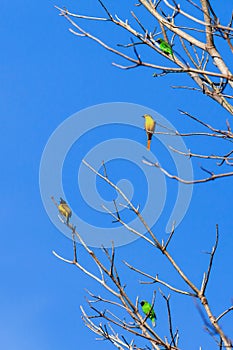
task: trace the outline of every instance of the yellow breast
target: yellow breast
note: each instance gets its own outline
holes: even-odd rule
[[[155,126],[155,122],[153,118],[149,115],[144,115],[145,121],[145,130],[148,132],[154,132]]]

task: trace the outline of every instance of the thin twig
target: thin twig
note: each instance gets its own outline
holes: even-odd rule
[[[219,315],[216,319],[216,323],[217,322],[224,316],[228,313],[228,312],[233,311],[233,306],[230,307]]]
[[[160,292],[164,299],[165,299],[168,313],[168,321],[170,334],[171,338],[171,343],[169,344],[176,346],[175,341],[175,337],[173,332],[172,319],[170,305],[170,295],[169,295],[166,297],[164,293],[163,293],[161,289],[160,288]]]
[[[194,180],[186,180],[176,175],[173,175],[171,174],[161,166],[160,166],[158,162],[157,163],[153,163],[146,160],[143,160],[143,163],[149,165],[149,166],[153,166],[157,168],[169,178],[172,179],[176,180],[179,182],[186,184],[193,184],[204,183],[218,179],[222,178],[229,177],[233,176],[233,172],[224,173],[218,174],[211,173],[211,175],[210,177]]]

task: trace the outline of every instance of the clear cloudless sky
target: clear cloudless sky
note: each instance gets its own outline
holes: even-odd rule
[[[23,2],[2,0],[1,5],[0,24],[2,33],[0,62],[1,78],[0,108],[1,114],[1,225],[0,270],[1,281],[0,294],[0,347],[7,350],[42,350],[102,349],[111,349],[112,345],[106,342],[95,342],[96,336],[85,327],[81,319],[80,305],[85,305],[86,288],[100,295],[102,289],[89,278],[73,267],[60,261],[52,255],[52,249],[72,260],[72,242],[57,230],[48,217],[41,201],[39,185],[39,168],[42,152],[52,132],[69,116],[87,107],[106,102],[128,102],[143,105],[155,110],[164,116],[180,131],[200,130],[199,126],[179,114],[178,108],[188,111],[217,127],[224,128],[228,114],[216,104],[200,93],[170,89],[171,85],[193,83],[186,77],[168,76],[158,79],[152,78],[153,70],[139,69],[124,71],[110,65],[114,61],[125,63],[88,39],[77,38],[68,31],[69,24],[59,15],[54,5],[65,6],[74,12],[102,15],[96,1],[43,1],[37,2],[27,0]],[[210,282],[207,292],[215,315],[219,314],[231,305],[233,296],[232,269],[232,177],[195,187],[190,207],[179,227],[169,249],[187,273],[199,286],[208,263],[208,255],[204,253],[211,250],[215,238],[215,223],[220,225],[220,241]],[[157,285],[140,285],[138,276],[130,273],[119,262],[124,258],[136,266],[155,274],[181,288],[185,288],[182,282],[159,253],[152,250],[140,239],[135,242],[117,249],[117,258],[121,267],[124,280],[132,297],[139,296],[150,300],[154,289],[159,290]],[[174,327],[180,330],[180,347],[194,349],[202,344],[204,350],[214,344],[203,328],[203,322],[193,300],[175,295],[170,302],[174,316]],[[196,152],[223,153],[232,148],[224,143],[199,138],[185,139],[188,148]],[[109,42],[113,41],[126,43],[126,35],[107,24],[98,26],[91,22],[84,25],[93,33],[97,32]],[[158,318],[158,330],[162,336],[167,335],[166,310],[162,297],[157,292],[156,307]],[[74,198],[77,188],[72,176],[67,169],[64,178],[67,195],[75,209]],[[113,160],[109,165],[109,172],[118,171],[116,179],[127,176],[127,165],[114,166]],[[166,212],[154,227],[160,239],[165,238]],[[128,180],[138,189],[141,185],[141,176],[130,167]],[[216,5],[221,18],[232,10],[232,0],[226,0],[223,5]],[[228,314],[222,322],[223,329],[232,338],[232,315]],[[129,128],[129,138],[143,144],[145,140],[142,121],[142,131],[134,134]],[[129,18],[129,10],[119,3],[115,9],[121,18]],[[203,164],[200,160],[193,163],[196,178],[206,176],[199,168]],[[78,253],[83,265],[88,267],[89,259],[79,246]],[[84,155],[89,151],[88,144],[80,139],[80,147]],[[106,138],[106,129],[100,130],[94,136],[98,142],[100,137]],[[149,58],[160,65],[161,59],[159,55],[149,53]],[[113,131],[120,137],[127,138],[127,132],[120,128]],[[113,192],[103,188],[103,198],[110,200]],[[152,143],[152,151],[161,146],[155,138]],[[212,163],[207,166],[209,170],[222,171]],[[82,209],[82,216],[88,221],[88,208]],[[167,211],[171,210],[173,203],[167,200]],[[76,146],[70,159],[75,159],[74,151],[80,152]],[[224,50],[230,64],[230,52]],[[164,166],[171,170],[176,170],[165,162]],[[166,180],[171,191],[175,191],[170,182]],[[111,219],[106,216],[106,222],[111,227]]]

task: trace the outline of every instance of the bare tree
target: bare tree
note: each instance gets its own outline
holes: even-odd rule
[[[84,14],[72,13],[68,10],[59,8],[60,15],[67,19],[71,25],[70,31],[75,35],[82,38],[89,38],[128,63],[129,64],[113,63],[116,67],[123,69],[131,69],[139,67],[153,68],[155,78],[170,74],[179,74],[178,79],[182,81],[182,75],[186,74],[193,80],[193,85],[187,86],[179,85],[172,88],[186,89],[201,92],[219,104],[231,115],[233,114],[232,98],[233,76],[226,62],[226,58],[220,53],[215,42],[217,40],[219,46],[223,46],[228,55],[232,55],[233,51],[232,38],[233,38],[232,15],[226,20],[227,24],[222,24],[209,0],[201,0],[200,3],[190,0],[182,1],[182,6],[175,1],[162,0],[152,1],[140,0],[135,4],[121,6],[134,8],[134,10],[129,9],[129,18],[122,20],[120,14],[113,15],[111,10],[102,1],[98,0],[103,16],[95,16],[91,14]],[[213,160],[219,160],[216,166],[225,166],[224,171],[219,174],[207,170],[210,176],[193,182],[205,182],[228,176],[232,176],[233,172],[228,172],[227,168],[232,165],[232,152],[231,145],[233,137],[230,123],[226,119],[226,130],[216,127],[204,122],[204,116],[196,117],[185,111],[179,111],[184,115],[199,123],[207,131],[195,133],[183,134],[176,131],[170,131],[170,134],[184,137],[200,135],[204,137],[220,138],[227,142],[227,153],[222,155],[212,154],[197,154],[191,151],[183,156]],[[90,21],[110,23],[117,29],[123,29],[128,35],[128,43],[106,43],[104,39],[87,31],[82,25],[83,21]],[[161,50],[157,41],[160,36],[173,48],[173,53],[169,54]],[[179,181],[190,183],[192,179],[181,179],[169,173],[158,164],[154,164],[168,176]],[[150,22],[145,24],[141,18],[142,10],[147,11],[150,16]],[[155,58],[155,63],[147,60],[148,53],[147,49],[158,54]],[[157,63],[163,55],[168,62],[166,66],[162,66]],[[192,12],[199,13],[199,15],[193,15]],[[181,150],[173,150],[178,153]]]
[[[111,251],[102,246],[102,250],[109,263],[103,262],[105,257],[100,258],[88,247],[72,223],[68,223],[65,219],[64,222],[72,232],[74,256],[72,260],[65,259],[57,253],[53,252],[55,256],[67,263],[74,265],[94,280],[108,292],[109,298],[90,292],[87,301],[92,313],[87,312],[81,307],[84,322],[92,331],[100,336],[104,339],[108,340],[119,349],[180,349],[179,344],[179,329],[174,330],[173,327],[170,303],[170,294],[166,296],[161,290],[159,290],[166,302],[168,318],[168,335],[163,337],[153,328],[149,325],[148,321],[149,313],[143,318],[139,308],[139,299],[132,300],[126,290],[126,285],[122,282],[115,263],[115,250],[113,242]],[[233,305],[216,317],[213,313],[206,294],[206,291],[213,265],[214,258],[218,244],[219,236],[219,232],[218,225],[216,225],[216,235],[215,242],[210,253],[209,263],[204,274],[200,288],[188,277],[169,252],[168,247],[175,233],[175,227],[173,227],[168,239],[160,241],[147,224],[137,208],[131,202],[118,186],[117,186],[108,178],[107,174],[103,175],[95,170],[92,166],[85,161],[83,161],[86,166],[118,192],[127,205],[139,219],[148,232],[148,236],[144,236],[138,231],[131,227],[121,218],[120,214],[116,207],[116,213],[106,208],[105,209],[112,216],[115,222],[118,222],[131,232],[138,236],[154,249],[160,252],[169,262],[186,285],[185,290],[172,285],[167,281],[161,280],[158,276],[131,265],[126,261],[123,262],[128,268],[147,279],[147,281],[140,283],[151,284],[158,284],[167,288],[171,293],[175,293],[198,300],[197,308],[202,316],[205,328],[213,338],[218,348],[232,348],[232,342],[224,332],[219,323],[220,319],[233,309]],[[77,256],[76,240],[81,244],[97,266],[97,270],[93,271],[82,265]],[[135,337],[142,338],[144,342],[142,347],[136,343]],[[151,304],[153,308],[155,297],[155,293]],[[56,206],[56,201],[52,198]]]
[[[68,9],[58,8],[61,16],[67,19],[71,25],[70,31],[77,36],[91,39],[99,44],[105,49],[116,54],[121,59],[125,60],[126,64],[120,63],[112,63],[120,69],[133,69],[141,66],[152,69],[154,78],[158,78],[168,74],[177,74],[180,82],[184,73],[189,76],[193,85],[187,86],[179,85],[172,88],[182,88],[200,92],[219,104],[231,115],[233,114],[232,98],[233,76],[224,58],[216,44],[216,40],[228,49],[228,54],[233,54],[233,29],[232,25],[233,15],[229,16],[227,23],[222,24],[214,10],[210,0],[192,1],[194,0],[181,1],[182,5],[173,0],[159,0],[155,1],[139,0],[136,4],[132,4],[132,9],[129,13],[130,18],[122,19],[120,14],[113,15],[112,3],[109,7],[100,0],[98,2],[103,15],[71,13]],[[92,313],[88,312],[81,308],[85,324],[95,333],[106,339],[119,349],[179,349],[179,330],[173,329],[172,315],[170,304],[170,295],[166,295],[161,291],[168,314],[168,335],[164,337],[151,327],[148,321],[149,315],[143,316],[139,307],[139,299],[132,300],[126,290],[116,267],[114,243],[110,251],[103,247],[103,253],[109,263],[104,263],[86,244],[72,223],[66,223],[72,232],[74,256],[73,260],[68,260],[53,252],[57,257],[70,264],[74,265],[101,285],[109,294],[109,299],[89,291],[88,303]],[[206,329],[212,337],[219,349],[226,348],[232,348],[232,342],[222,329],[219,322],[227,313],[233,310],[232,305],[218,316],[214,316],[206,294],[206,290],[208,285],[219,238],[218,226],[216,226],[216,236],[214,246],[209,254],[210,258],[200,288],[185,273],[168,251],[169,243],[174,237],[175,227],[167,240],[161,242],[141,216],[139,208],[135,207],[122,191],[108,178],[107,174],[102,175],[89,164],[84,161],[85,165],[98,176],[116,190],[126,203],[127,207],[137,216],[148,232],[146,237],[128,225],[121,217],[117,209],[113,212],[105,208],[108,213],[127,230],[138,236],[154,249],[160,252],[176,271],[185,284],[185,289],[173,285],[148,271],[142,271],[139,267],[133,266],[125,261],[125,265],[131,270],[147,279],[145,283],[158,284],[169,289],[171,294],[176,293],[196,300]],[[233,172],[226,171],[225,169],[233,165],[233,150],[229,149],[224,155],[210,154],[199,154],[192,152],[185,154],[178,150],[172,150],[185,156],[217,161],[217,166],[224,166],[224,171],[220,173],[215,173],[203,167],[203,171],[209,175],[201,179],[183,179],[171,174],[159,165],[146,161],[148,165],[157,167],[167,176],[185,183],[201,183],[233,175]],[[229,121],[226,121],[226,126],[224,130],[204,122],[204,116],[196,117],[185,111],[179,111],[185,116],[196,122],[207,131],[196,133],[179,133],[174,130],[169,130],[170,135],[186,137],[200,135],[204,137],[220,139],[227,143],[227,147],[231,146],[233,137]],[[86,30],[82,25],[82,21],[90,21],[111,23],[114,29],[123,28],[128,36],[128,43],[106,43],[104,39]],[[80,243],[96,264],[97,271],[88,270],[77,258],[76,249],[76,239]],[[157,38],[161,38],[172,47],[172,54],[165,53],[158,44]],[[146,48],[157,53],[154,63],[147,60],[147,52]],[[151,22],[144,23],[141,14],[142,10],[147,11],[151,18]],[[167,61],[167,66],[162,66],[157,63],[156,57],[164,56]]]

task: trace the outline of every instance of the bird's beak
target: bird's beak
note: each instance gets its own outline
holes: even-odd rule
[[[146,118],[143,116],[145,115],[141,116],[142,118]]]

